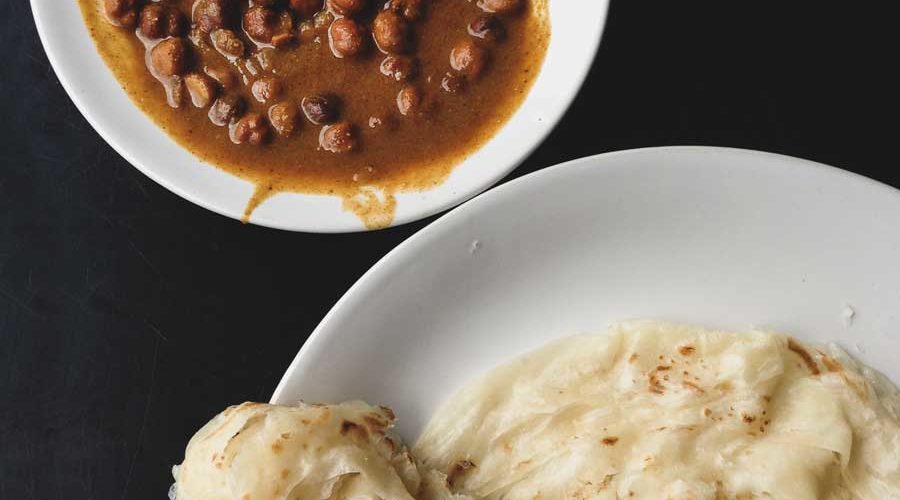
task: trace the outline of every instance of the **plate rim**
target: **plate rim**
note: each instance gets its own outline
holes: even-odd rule
[[[387,253],[361,275],[333,305],[303,343],[280,379],[269,401],[273,404],[285,404],[283,395],[308,354],[327,333],[329,326],[347,303],[356,299],[372,281],[378,278],[392,262],[404,254],[410,252],[410,248],[442,231],[444,226],[454,223],[456,219],[466,217],[470,212],[478,210],[480,205],[501,197],[515,196],[517,190],[526,189],[528,185],[545,182],[547,178],[566,174],[575,167],[588,168],[591,163],[621,156],[638,156],[648,154],[687,153],[702,154],[724,154],[781,161],[791,163],[793,167],[821,171],[831,175],[843,176],[850,181],[863,183],[900,199],[900,189],[858,173],[810,160],[777,153],[730,147],[682,145],[647,147],[607,152],[566,161],[525,175],[495,187],[455,208],[409,237]],[[607,168],[602,165],[589,168]]]

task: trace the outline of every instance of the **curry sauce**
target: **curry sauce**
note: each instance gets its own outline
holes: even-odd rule
[[[205,26],[195,3],[227,0],[172,0],[155,3],[132,0],[77,0],[100,53],[132,100],[177,142],[205,162],[257,184],[256,194],[248,203],[245,219],[270,195],[285,191],[340,196],[346,209],[356,213],[370,229],[391,224],[396,192],[424,190],[439,185],[464,158],[485,143],[508,119],[524,99],[539,71],[550,38],[545,0],[522,0],[521,12],[485,14],[484,0],[429,0],[421,13],[405,21],[403,11],[389,20],[404,22],[402,33],[379,21],[396,0],[344,0],[240,1],[229,28],[237,54],[221,50],[222,30]],[[269,32],[255,26],[254,9],[266,9]],[[339,21],[348,21],[356,42],[360,46],[347,45]],[[352,15],[335,7],[348,2],[365,4]],[[295,4],[312,4],[316,13],[299,11]],[[180,50],[185,53],[184,59],[165,59]],[[151,17],[144,10],[148,5],[158,10]],[[402,46],[389,43],[402,35]],[[163,24],[146,24],[148,17]],[[474,60],[466,50],[478,51]],[[229,113],[213,116],[224,108]]]

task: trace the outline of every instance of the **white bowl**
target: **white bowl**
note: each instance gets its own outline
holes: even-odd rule
[[[155,181],[177,194],[201,206],[239,220],[253,190],[252,184],[201,162],[174,142],[132,103],[98,54],[84,24],[79,7],[74,0],[30,0],[40,38],[59,79],[77,107],[102,137],[127,160]],[[522,106],[492,140],[456,168],[443,185],[429,191],[398,194],[393,225],[401,224],[423,218],[451,207],[491,186],[515,168],[549,133],[571,103],[585,78],[598,48],[606,16],[608,0],[575,1],[567,0],[550,0],[551,40],[542,71]],[[342,209],[340,198],[292,193],[280,193],[267,201],[252,214],[251,223],[282,229],[313,232],[346,232],[365,230],[362,222],[354,215]]]
[[[338,302],[302,348],[276,390],[272,402],[331,401],[359,398],[393,407],[400,419],[399,430],[406,440],[415,438],[438,404],[467,381],[501,362],[560,336],[603,329],[609,324],[623,319],[652,318],[732,329],[771,327],[809,341],[837,341],[862,360],[900,382],[900,261],[900,191],[845,171],[789,157],[731,149],[684,147],[636,150],[581,159],[517,179],[467,203],[419,232],[380,261]]]

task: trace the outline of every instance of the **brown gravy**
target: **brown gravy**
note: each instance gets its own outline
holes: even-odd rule
[[[361,57],[338,59],[332,54],[327,36],[293,44],[288,47],[248,51],[245,61],[282,81],[279,100],[299,103],[304,96],[326,92],[339,97],[341,119],[351,122],[359,133],[359,148],[354,152],[338,154],[323,150],[319,143],[320,127],[301,117],[295,134],[286,138],[275,135],[262,145],[234,144],[229,138],[229,127],[213,126],[205,110],[188,104],[176,109],[168,105],[166,91],[145,64],[145,46],[133,30],[110,25],[99,0],[78,0],[88,27],[102,56],[132,100],[177,142],[203,161],[257,184],[257,189],[246,210],[245,222],[256,207],[272,194],[284,191],[341,196],[345,209],[357,214],[369,229],[384,227],[392,222],[396,192],[425,190],[440,184],[457,164],[492,137],[520,105],[539,72],[550,37],[545,0],[529,0],[523,13],[502,17],[506,38],[490,48],[489,65],[480,77],[467,81],[463,91],[453,94],[441,90],[441,79],[450,72],[449,55],[455,44],[469,36],[467,26],[483,12],[470,0],[430,0],[426,15],[414,25],[414,55],[419,61],[418,75],[413,81],[435,101],[434,111],[426,116],[403,116],[398,112],[397,94],[406,85],[384,76],[379,69],[384,55],[372,44]],[[214,50],[199,57],[195,66],[212,64],[236,68]],[[182,11],[190,23],[192,0],[176,0],[165,3]],[[268,106],[247,98],[247,110],[265,114]],[[242,83],[248,90],[255,77],[241,64]],[[394,126],[369,127],[374,117]]]

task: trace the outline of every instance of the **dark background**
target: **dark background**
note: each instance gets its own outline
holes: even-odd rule
[[[244,225],[195,206],[166,191],[131,167],[97,136],[66,97],[41,48],[27,3],[22,0],[0,1],[0,166],[0,499],[163,498],[171,481],[169,467],[179,461],[188,437],[224,406],[245,400],[266,400],[305,338],[341,294],[374,262],[429,221],[369,234],[325,236],[290,233]],[[824,162],[900,186],[894,151],[897,140],[896,80],[889,81],[897,66],[896,27],[883,25],[892,17],[867,3],[779,3],[613,0],[601,50],[581,95],[554,133],[512,176],[518,176],[562,161],[600,152],[647,146],[686,144],[723,145],[772,151]]]

